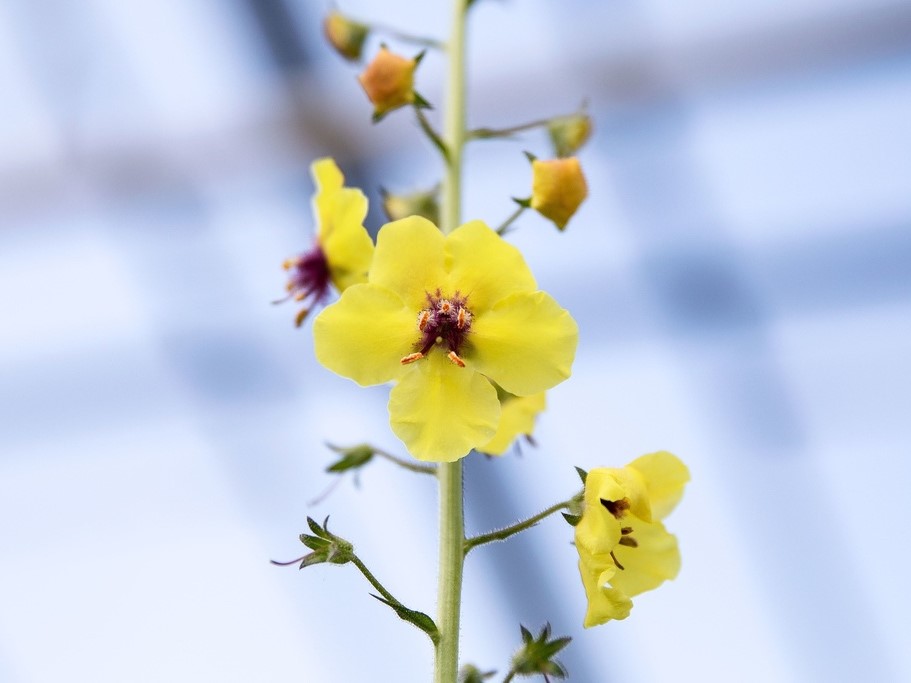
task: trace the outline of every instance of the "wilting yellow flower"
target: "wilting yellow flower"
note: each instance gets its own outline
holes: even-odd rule
[[[550,220],[562,231],[567,223],[588,195],[587,185],[579,162],[576,156],[543,161],[536,159],[532,161],[533,170],[531,207]]]
[[[569,376],[579,333],[575,321],[549,295],[539,290],[520,252],[480,221],[469,222],[445,236],[425,218],[414,216],[387,224],[380,231],[367,283],[348,288],[337,303],[325,309],[314,322],[315,354],[326,368],[366,386],[395,381],[388,403],[391,427],[413,455],[421,460],[454,461],[494,438],[500,418],[500,405],[493,382],[516,396],[528,396],[549,389]]]
[[[589,603],[583,626],[588,627],[627,617],[632,607],[631,597],[655,588],[665,581],[676,576],[680,567],[680,557],[676,538],[666,530],[661,521],[676,505],[689,478],[688,469],[677,457],[667,452],[657,452],[640,457],[623,468],[602,468],[591,470],[586,476],[582,516],[575,528],[575,542],[580,557],[579,568]]]
[[[369,26],[351,19],[336,10],[331,10],[325,18],[323,26],[326,38],[340,55],[349,60],[357,60],[361,57],[363,45],[369,33]]]
[[[373,255],[373,243],[363,224],[367,211],[367,199],[359,189],[345,187],[342,173],[332,158],[322,158],[311,164],[311,171],[317,190],[312,202],[316,231],[316,242],[310,251],[286,260],[283,265],[290,275],[286,288],[290,294],[282,301],[292,298],[305,304],[295,320],[299,327],[313,306],[324,303],[328,297],[331,283],[340,293],[353,284],[366,282],[368,269]]]
[[[522,397],[512,395],[500,390],[499,397],[501,408],[501,414],[499,424],[495,435],[489,442],[477,448],[478,451],[490,455],[503,455],[519,436],[530,437],[533,432],[537,415],[545,409],[546,401],[544,392]]]
[[[374,107],[373,120],[377,121],[388,112],[403,106],[415,103],[424,103],[414,90],[414,72],[424,53],[413,59],[408,59],[393,53],[383,45],[375,57],[357,78]]]

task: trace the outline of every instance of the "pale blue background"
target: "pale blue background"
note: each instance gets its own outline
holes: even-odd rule
[[[523,216],[515,235],[540,281],[580,321],[581,343],[573,379],[551,392],[536,435],[540,447],[500,460],[468,459],[469,530],[480,532],[541,509],[578,486],[572,466],[620,465],[647,451],[669,448],[689,462],[694,481],[668,525],[681,539],[684,562],[680,579],[638,599],[630,620],[582,632],[584,603],[568,527],[556,518],[511,543],[471,555],[466,566],[464,659],[500,670],[518,641],[518,622],[577,637],[564,658],[574,681],[899,681],[911,679],[908,527],[911,468],[911,4],[887,0],[705,0],[479,1],[471,21],[470,123],[497,127],[571,110],[588,97],[597,135],[582,155],[592,194],[562,236],[536,215]],[[309,161],[327,153],[375,200],[379,186],[406,191],[437,182],[438,159],[404,112],[373,128],[352,68],[322,45],[319,22],[325,3],[292,0],[0,0],[0,682],[427,681],[431,667],[429,643],[374,600],[353,568],[275,569],[267,561],[300,555],[305,516],[326,516],[403,602],[434,613],[436,496],[433,482],[379,464],[317,506],[308,505],[329,483],[325,442],[370,440],[401,453],[385,419],[385,388],[362,390],[315,365],[309,329],[292,329],[293,308],[268,305],[283,290],[282,260],[311,244]],[[521,150],[547,154],[544,137],[534,132],[514,141],[476,144],[467,155],[465,216],[499,223],[513,210],[509,197],[527,195],[531,175]],[[445,35],[449,3],[349,1],[341,6],[355,15],[438,36]],[[419,91],[438,103],[442,59],[430,54],[419,72]],[[369,225],[382,222],[374,201]]]

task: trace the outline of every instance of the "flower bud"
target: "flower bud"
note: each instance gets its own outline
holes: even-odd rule
[[[381,46],[380,51],[357,78],[374,107],[373,121],[378,121],[390,111],[411,104],[426,104],[414,91],[414,72],[424,53],[412,59],[408,59],[390,52],[385,46]]]
[[[361,58],[363,45],[370,31],[368,26],[350,19],[334,9],[325,18],[323,26],[326,39],[341,56],[348,60],[354,61]]]
[[[568,157],[574,155],[590,137],[592,130],[591,118],[584,112],[552,119],[548,125],[548,132],[557,157]]]
[[[533,171],[531,207],[550,220],[562,231],[567,223],[588,195],[587,185],[579,162],[576,157],[570,157],[543,161],[536,159],[532,161]]]
[[[439,196],[440,186],[438,185],[429,190],[406,194],[395,195],[381,190],[383,208],[389,220],[394,221],[414,215],[421,216],[438,225],[439,221]]]

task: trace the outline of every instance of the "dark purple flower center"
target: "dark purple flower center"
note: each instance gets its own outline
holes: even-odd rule
[[[459,354],[471,327],[472,315],[466,304],[468,300],[457,291],[450,297],[444,297],[438,288],[434,294],[426,293],[428,306],[420,311],[416,322],[421,337],[415,344],[416,352],[402,358],[401,362],[405,364],[417,361],[426,356],[435,345],[440,346],[448,351],[448,357],[456,366],[465,367]]]
[[[282,266],[289,272],[289,280],[286,287],[289,293],[287,297],[280,301],[285,301],[291,298],[305,304],[303,309],[299,312],[296,318],[296,325],[300,326],[313,306],[323,303],[329,295],[331,280],[329,266],[321,246],[317,242],[311,250],[297,257],[286,260]]]

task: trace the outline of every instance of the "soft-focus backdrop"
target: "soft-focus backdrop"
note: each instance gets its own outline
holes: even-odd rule
[[[532,447],[499,460],[467,460],[468,530],[477,533],[537,511],[577,489],[574,466],[621,465],[643,453],[668,448],[689,462],[694,480],[667,526],[680,537],[684,567],[678,579],[638,599],[630,619],[582,632],[584,602],[569,528],[558,517],[507,543],[471,554],[466,566],[463,660],[503,670],[524,625],[576,636],[564,659],[575,681],[911,681],[907,524],[911,518],[911,7],[902,0],[589,0],[479,0],[470,21],[470,124],[500,127],[573,110],[587,98],[597,134],[581,155],[592,194],[563,235],[537,215],[525,214],[514,234],[542,285],[576,316],[582,331],[574,378],[551,392]],[[352,68],[323,45],[319,21],[328,4],[308,0],[1,0],[0,28],[0,682],[90,682],[427,681],[432,657],[425,636],[394,618],[351,567],[273,568],[267,560],[297,557],[306,516],[326,516],[403,602],[434,613],[436,493],[433,481],[378,463],[315,506],[310,503],[330,484],[324,440],[349,445],[365,439],[402,453],[385,420],[385,388],[360,389],[315,364],[309,327],[293,329],[294,305],[269,306],[284,290],[281,261],[307,247],[312,239],[310,160],[329,153],[371,198],[370,228],[382,223],[377,190],[415,190],[438,181],[438,158],[406,112],[375,125]],[[499,224],[512,210],[511,196],[527,196],[531,174],[522,150],[548,154],[544,136],[531,132],[515,140],[473,144],[468,153],[464,216]],[[442,38],[447,32],[448,2],[346,0],[341,8],[355,16]],[[419,71],[418,90],[439,104],[443,59],[430,53]]]

